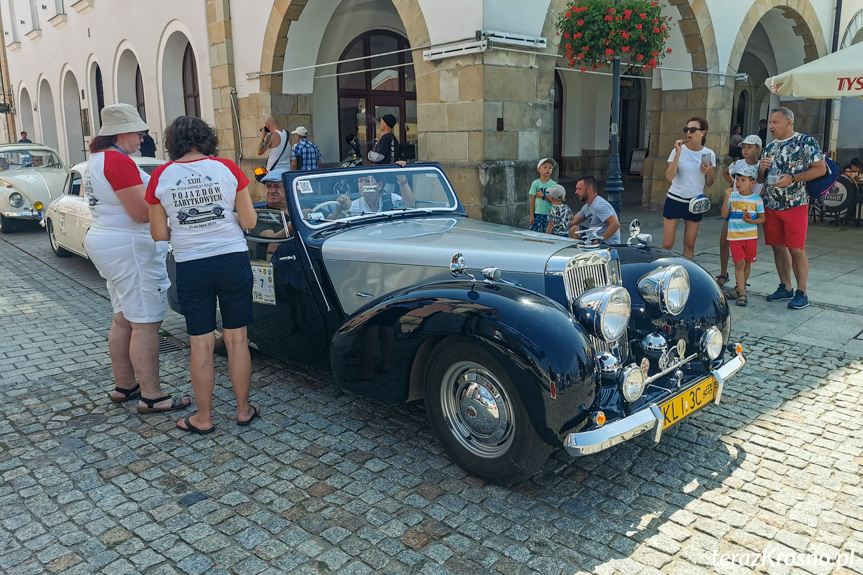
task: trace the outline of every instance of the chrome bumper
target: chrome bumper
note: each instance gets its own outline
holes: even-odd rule
[[[600,452],[620,443],[627,441],[651,430],[655,430],[654,441],[660,442],[664,419],[658,405],[654,403],[630,416],[606,425],[600,428],[584,432],[569,433],[564,440],[564,446],[568,454],[575,456],[582,456]],[[716,379],[717,385],[714,403],[720,403],[725,381],[734,375],[745,365],[746,361],[742,353],[735,356],[710,374]],[[689,385],[687,389],[701,382],[703,378]]]
[[[2,212],[2,215],[7,218],[36,220],[41,218],[40,212],[28,210],[29,211],[7,212]]]

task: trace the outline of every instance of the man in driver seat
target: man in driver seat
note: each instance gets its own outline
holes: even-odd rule
[[[384,191],[385,179],[383,175],[370,175],[358,178],[358,188],[362,196],[353,202],[350,209],[352,215],[359,215],[365,213],[376,213],[393,209],[414,208],[415,204],[414,195],[404,175],[397,175],[398,188],[400,193],[388,192]]]

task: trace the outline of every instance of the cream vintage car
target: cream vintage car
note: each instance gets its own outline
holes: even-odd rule
[[[84,241],[91,224],[91,215],[87,199],[85,198],[82,183],[87,174],[88,165],[85,161],[72,167],[58,197],[48,205],[41,223],[46,229],[52,250],[58,257],[65,257],[72,253],[88,258],[84,245]],[[163,160],[149,157],[132,157],[138,166],[150,175],[156,167],[165,163]]]
[[[42,208],[59,195],[68,170],[61,160],[57,151],[41,144],[0,144],[0,233],[9,233],[15,231],[23,221],[40,221]]]

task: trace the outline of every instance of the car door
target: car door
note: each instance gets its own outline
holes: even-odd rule
[[[328,338],[326,327],[312,291],[313,282],[309,281],[300,253],[301,245],[296,237],[277,238],[267,237],[268,231],[285,233],[286,220],[282,212],[271,210],[258,210],[258,224],[247,237],[255,284],[253,292],[254,308],[254,322],[248,329],[249,340],[260,350],[271,355],[314,365],[326,363]]]
[[[67,246],[71,249],[85,254],[84,240],[91,221],[89,206],[83,193],[81,173],[73,170],[68,175],[64,201],[64,210],[66,214],[65,230]]]

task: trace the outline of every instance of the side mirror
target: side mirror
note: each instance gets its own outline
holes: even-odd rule
[[[637,219],[633,219],[630,224],[630,237],[635,238],[639,235],[640,231],[640,221]]]

